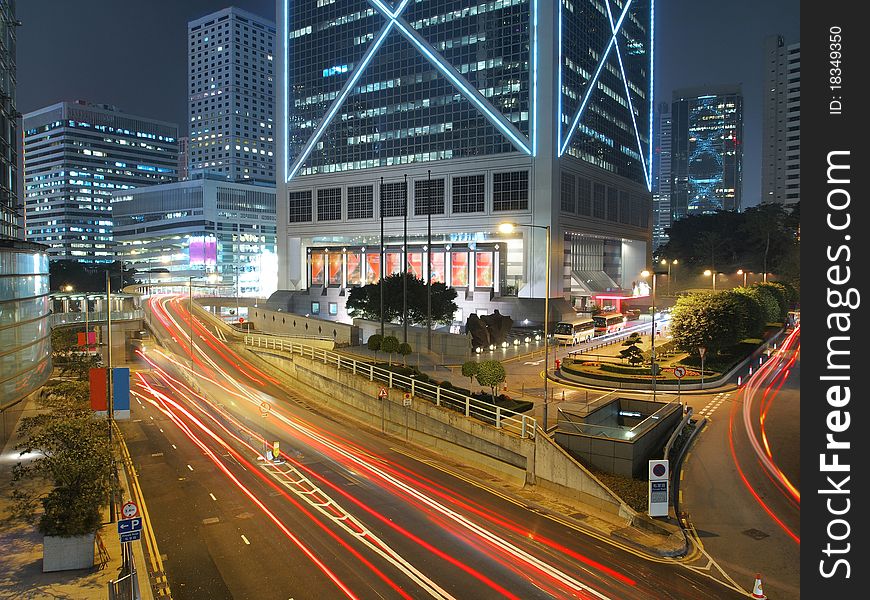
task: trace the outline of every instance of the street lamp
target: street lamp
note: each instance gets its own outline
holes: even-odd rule
[[[654,271],[644,270],[641,274],[642,277],[652,277],[652,317],[651,340],[651,365],[652,379],[653,403],[656,399],[656,378],[657,374],[656,369],[655,344],[656,334],[655,320],[656,310],[655,306],[656,292],[656,281],[658,272]]]
[[[659,263],[663,265],[667,265],[667,274],[668,278],[667,289],[667,295],[670,296],[671,294],[671,266],[679,264],[677,258],[670,261],[666,259],[662,259]]]
[[[716,272],[708,269],[704,271],[704,275],[707,276],[712,276],[712,289],[714,293],[716,290]]]
[[[544,423],[544,431],[546,435],[548,421],[548,371],[549,367],[548,360],[548,349],[549,345],[548,338],[549,304],[550,286],[550,253],[551,233],[550,225],[545,225],[523,224],[531,228],[546,229],[546,263],[545,286],[544,331],[545,354],[543,419]],[[510,222],[505,222],[498,225],[499,232],[506,234],[512,233],[521,224]]]

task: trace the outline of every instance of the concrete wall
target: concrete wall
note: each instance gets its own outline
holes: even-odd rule
[[[453,334],[446,332],[432,331],[432,352],[449,356],[466,356],[471,359],[471,337],[463,334]],[[414,352],[427,350],[427,332],[425,327],[416,327],[408,326],[408,342]],[[380,322],[358,319],[354,319],[354,325],[360,328],[360,343],[364,345],[371,335],[380,334]],[[403,326],[386,322],[384,329],[386,335],[395,335],[401,342],[403,338]]]
[[[403,406],[401,390],[390,389],[386,403],[377,398],[380,383],[370,381],[366,377],[314,360],[273,350],[250,349],[283,379],[287,387],[324,406],[381,431],[433,449],[466,464],[494,472],[519,484],[533,484],[589,506],[603,517],[622,522],[631,519],[634,513],[574,459],[539,431],[534,439],[523,439],[475,419],[415,397],[410,407]]]
[[[647,474],[648,459],[660,457],[660,451],[682,416],[679,405],[675,405],[671,411],[662,415],[655,425],[639,432],[637,436],[631,440],[616,439],[599,435],[590,435],[568,430],[555,432],[556,443],[572,455],[580,458],[601,470],[627,477],[645,478]],[[638,410],[647,415],[652,402],[641,401],[627,402],[621,408],[615,400],[610,406],[627,410]]]
[[[358,345],[360,340],[359,333],[359,328],[348,324],[279,311],[268,310],[261,307],[249,308],[248,319],[254,326],[257,331],[279,335],[290,336],[298,336],[302,339],[320,337],[331,339],[338,345]]]

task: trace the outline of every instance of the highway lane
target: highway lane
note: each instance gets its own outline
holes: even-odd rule
[[[682,475],[680,509],[687,512],[697,531],[698,539],[717,564],[744,586],[751,586],[755,573],[761,573],[765,593],[771,597],[799,598],[800,510],[799,471],[799,419],[800,415],[799,370],[800,335],[798,330],[755,373],[745,386],[719,404],[715,410],[708,412],[709,421],[684,462]]]
[[[424,572],[440,587],[456,597],[516,597],[724,598],[737,596],[707,578],[664,559],[650,560],[570,527],[565,522],[528,509],[525,505],[493,494],[471,478],[458,479],[417,448],[410,453],[354,425],[340,423],[311,412],[249,364],[238,372],[241,361],[226,347],[211,348],[208,331],[193,322],[195,335],[205,338],[197,344],[208,350],[194,371],[209,378],[227,370],[223,383],[200,382],[209,400],[220,399],[220,405],[203,412],[230,409],[252,436],[265,429],[268,440],[279,437],[288,465],[308,478],[401,556],[411,557],[412,567]],[[183,304],[168,302],[178,321],[167,326],[179,352],[190,324],[184,322]],[[260,379],[259,391],[246,397],[241,386],[233,386],[229,380]],[[274,408],[266,419],[258,416],[257,404],[269,397]],[[321,549],[320,554],[338,560],[336,553]],[[422,586],[418,580],[412,596],[417,597]],[[358,587],[370,590],[370,581]],[[259,419],[264,425],[251,427]],[[281,519],[293,518],[282,513]]]

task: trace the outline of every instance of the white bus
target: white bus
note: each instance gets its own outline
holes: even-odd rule
[[[594,336],[594,322],[592,318],[583,318],[570,322],[560,322],[555,326],[554,333],[554,338],[557,343],[575,345],[582,342],[590,341]]]

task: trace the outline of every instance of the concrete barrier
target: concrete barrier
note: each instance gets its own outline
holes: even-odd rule
[[[321,362],[279,350],[255,348],[238,345],[238,350],[245,350],[261,358],[274,375],[282,379],[287,388],[335,412],[396,437],[430,448],[455,460],[499,475],[519,485],[533,485],[589,507],[600,516],[621,523],[630,523],[636,514],[586,469],[540,431],[532,438],[517,437],[491,425],[414,396],[410,407],[403,406],[403,396],[400,390],[388,390],[387,401],[379,400],[380,383]]]

